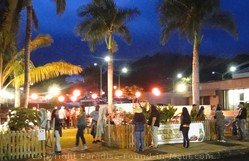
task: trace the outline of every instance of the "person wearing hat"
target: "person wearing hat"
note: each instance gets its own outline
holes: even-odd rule
[[[238,121],[238,128],[240,137],[240,141],[241,140],[245,139],[246,127],[246,126],[247,110],[244,105],[244,102],[240,102],[238,106],[239,108],[239,112],[236,118]]]
[[[134,111],[135,115],[134,113],[134,116],[132,120],[132,123],[135,125],[134,130],[136,149],[137,152],[142,151],[144,151],[144,125],[146,121],[145,122],[145,117],[140,106],[135,106]]]

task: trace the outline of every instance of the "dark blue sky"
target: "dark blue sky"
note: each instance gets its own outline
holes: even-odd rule
[[[67,4],[65,13],[62,16],[56,15],[55,6],[52,0],[34,0],[34,6],[39,22],[39,28],[38,32],[34,32],[34,36],[39,33],[50,34],[54,40],[54,43],[49,47],[44,48],[32,53],[32,59],[36,65],[41,65],[53,61],[64,60],[76,64],[85,66],[95,61],[101,61],[94,58],[103,56],[106,50],[104,46],[98,48],[95,53],[90,53],[87,43],[81,41],[80,37],[76,36],[74,32],[74,27],[81,21],[77,16],[77,8],[90,2],[90,0],[67,0]],[[192,45],[187,42],[185,38],[180,37],[177,33],[171,35],[169,41],[165,46],[161,46],[159,42],[160,32],[160,26],[158,22],[158,13],[156,9],[158,5],[159,0],[116,0],[117,5],[120,7],[138,8],[142,14],[132,21],[128,23],[133,39],[131,45],[128,45],[122,41],[118,41],[119,51],[115,54],[115,58],[120,59],[125,61],[134,60],[146,55],[152,55],[157,52],[164,51],[174,52],[187,54],[191,54],[192,50]],[[202,54],[214,55],[227,57],[242,53],[249,53],[249,19],[248,14],[249,4],[249,0],[222,0],[222,9],[231,12],[237,24],[239,33],[238,39],[236,40],[229,34],[222,30],[208,29],[209,28],[203,29],[204,35],[200,50]]]

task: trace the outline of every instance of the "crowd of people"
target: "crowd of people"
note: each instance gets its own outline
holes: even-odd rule
[[[59,154],[61,153],[60,138],[62,134],[62,128],[66,128],[75,127],[77,128],[75,143],[73,150],[77,151],[81,139],[82,145],[82,150],[86,150],[87,148],[86,140],[84,136],[84,131],[87,126],[87,118],[86,113],[84,107],[74,108],[69,109],[62,106],[61,108],[54,108],[52,113],[47,109],[47,119],[48,123],[47,126],[51,125],[51,120],[55,120],[54,128],[55,142],[55,152]],[[152,142],[149,148],[158,148],[158,129],[160,125],[160,111],[155,105],[149,104],[149,117],[147,121],[146,119],[141,106],[134,106],[134,114],[132,119],[130,123],[134,124],[134,134],[136,151],[140,152],[145,150],[144,135],[145,125],[149,126],[152,138]],[[99,105],[95,105],[95,110],[88,114],[91,118],[91,130],[90,134],[92,135],[93,139],[92,143],[104,142],[103,135],[106,129],[106,123],[109,118],[111,123],[114,118],[112,115],[108,115],[107,108],[106,106],[100,107]],[[182,132],[183,140],[183,148],[190,148],[190,140],[188,134],[191,127],[190,125],[192,120],[197,121],[204,121],[206,118],[204,112],[204,107],[202,106],[199,108],[194,104],[190,113],[186,107],[183,107],[180,119],[180,129],[178,129]],[[246,126],[247,110],[245,107],[243,102],[240,102],[238,106],[238,114],[232,122],[233,126],[233,132],[236,136],[238,134],[240,140],[244,140],[246,137]],[[228,126],[223,113],[221,105],[217,105],[214,114],[213,118],[215,121],[215,128],[217,136],[217,141],[222,142],[226,142],[224,135],[224,131],[226,126]]]

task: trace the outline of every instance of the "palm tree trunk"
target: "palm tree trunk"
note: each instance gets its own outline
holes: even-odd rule
[[[113,59],[112,44],[112,35],[108,37],[108,45],[107,43],[108,47],[107,45],[108,48],[110,60],[108,63],[108,79],[107,77],[108,81],[107,79],[108,85],[108,113],[112,113],[113,103]]]
[[[15,86],[15,98],[14,107],[20,107],[20,88],[19,90],[20,87],[16,85]]]
[[[30,59],[30,46],[32,31],[32,4],[30,0],[29,0],[27,6],[27,18],[26,27],[25,44],[25,52],[24,50],[25,58],[25,67],[24,72],[25,70],[24,83],[24,102],[23,106],[24,108],[28,108],[29,94],[30,77],[29,75],[30,69],[29,65]]]
[[[3,82],[2,81],[3,67],[3,54],[4,53],[0,52],[0,92],[2,90]]]
[[[108,36],[107,46],[109,54],[110,59],[108,63],[108,81],[107,79],[108,83],[108,111],[109,115],[108,124],[108,136],[107,145],[110,146],[111,144],[111,136],[110,132],[111,134],[110,121],[111,117],[110,113],[111,114],[113,110],[113,59],[112,42],[112,35],[110,34],[109,38]]]
[[[193,53],[192,70],[192,100],[193,104],[199,105],[200,94],[199,91],[199,57],[198,53],[199,49],[199,32],[197,31],[195,31],[194,36],[194,40]]]
[[[0,52],[0,92],[1,92],[3,84],[2,80],[3,68],[3,54],[4,53]],[[2,96],[0,96],[0,103],[2,103],[3,99],[2,100]]]
[[[113,57],[112,53],[109,54],[110,60],[108,63],[108,113],[112,113],[113,103]]]

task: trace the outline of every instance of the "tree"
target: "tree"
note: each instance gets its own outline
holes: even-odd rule
[[[220,0],[164,0],[162,4],[161,4],[159,8],[160,16],[160,21],[162,33],[161,36],[161,43],[164,45],[169,38],[170,34],[171,33],[176,30],[180,31],[180,35],[185,36],[193,45],[192,75],[192,90],[193,104],[199,104],[199,47],[201,43],[202,38],[201,27],[205,26],[224,29],[229,32],[235,36],[237,36],[237,29],[232,17],[228,12],[224,12],[220,11]]]
[[[92,3],[79,9],[79,17],[84,18],[82,22],[77,25],[76,31],[79,36],[81,36],[83,41],[88,41],[91,52],[95,50],[96,45],[100,44],[104,42],[108,51],[110,59],[108,63],[108,106],[109,112],[111,112],[113,101],[113,55],[117,50],[117,43],[114,39],[114,35],[121,36],[126,42],[130,43],[131,39],[131,36],[128,29],[126,25],[127,20],[128,20],[139,14],[139,11],[136,9],[118,9],[114,1],[115,0],[92,0]]]
[[[136,98],[136,92],[140,92],[141,96],[138,98],[142,100],[145,98],[144,93],[144,89],[135,85],[131,85],[133,86],[124,86],[126,87],[122,89],[123,93],[123,96],[127,98],[132,99],[134,101]]]
[[[25,62],[24,87],[24,108],[27,108],[28,106],[29,91],[30,79],[29,73],[30,71],[29,63],[30,59],[30,45],[32,33],[32,21],[34,24],[34,26],[37,30],[38,26],[38,20],[36,16],[35,11],[32,4],[32,0],[25,0],[24,2],[24,6],[26,7],[27,14],[26,12],[26,24],[25,43],[25,49],[24,54],[25,52],[25,57],[24,62]],[[55,0],[57,8],[57,12],[58,14],[62,14],[64,12],[66,3],[65,0]]]
[[[9,61],[9,58],[12,53],[15,52],[16,44],[15,39],[16,33],[17,35],[19,25],[19,21],[18,20],[20,16],[19,15],[21,11],[22,7],[22,0],[17,1],[9,0],[2,0],[0,3],[0,92],[2,89],[3,79],[3,67],[5,63]]]
[[[0,85],[3,90],[7,88],[8,86],[12,84],[15,88],[15,107],[19,107],[20,105],[20,98],[19,89],[24,83],[24,62],[23,64],[24,49],[22,49],[17,53],[12,55],[11,59],[7,62],[3,68],[2,78],[2,82]],[[30,70],[30,80],[32,83],[36,83],[44,80],[52,78],[57,77],[60,75],[68,75],[79,74],[82,70],[81,68],[75,65],[70,64],[62,61],[50,63],[43,65],[44,66],[35,67],[31,61],[29,62]],[[52,42],[52,38],[48,35],[38,35],[30,44],[30,50],[33,51],[39,48],[49,46]]]

